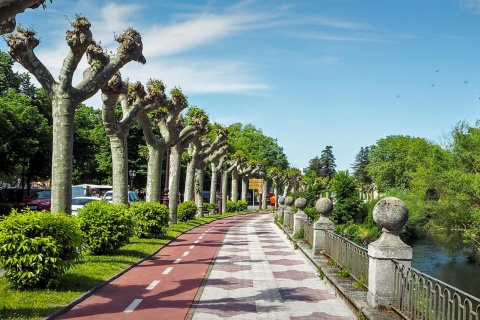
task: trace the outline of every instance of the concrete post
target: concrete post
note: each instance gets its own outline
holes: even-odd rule
[[[317,254],[321,254],[326,247],[326,237],[328,231],[333,232],[334,228],[334,223],[328,218],[333,210],[333,205],[331,200],[327,198],[322,198],[316,201],[315,208],[316,212],[320,214],[319,218],[314,224],[314,229],[313,246],[312,250],[314,255]]]
[[[301,222],[303,221],[301,220],[307,221],[308,217],[303,210],[306,208],[307,202],[305,198],[300,198],[295,199],[295,206],[296,206],[298,210],[294,215],[293,233],[294,235],[298,232],[299,232],[302,226]]]
[[[387,307],[394,302],[394,289],[395,269],[392,259],[398,260],[409,267],[411,265],[412,253],[412,248],[403,242],[399,236],[401,230],[407,221],[408,217],[408,211],[405,205],[400,199],[391,197],[380,200],[375,206],[373,212],[373,218],[375,222],[382,230],[382,234],[378,240],[368,245],[369,265],[369,271],[367,301],[370,306],[375,307]]]
[[[279,196],[278,199],[278,209],[276,214],[278,219],[280,220],[284,218],[285,200],[286,199],[282,196]]]
[[[285,204],[286,208],[284,210],[284,226],[285,226],[291,229],[292,224],[290,220],[292,220],[294,212],[291,206],[293,205],[294,199],[291,197],[286,197],[285,200]]]

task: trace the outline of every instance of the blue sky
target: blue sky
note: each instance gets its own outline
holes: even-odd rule
[[[113,38],[130,26],[142,34],[146,64],[131,63],[121,70],[123,77],[144,83],[151,78],[162,79],[168,88],[181,87],[191,104],[205,109],[213,121],[226,125],[236,122],[253,124],[266,135],[277,139],[292,166],[303,168],[328,145],[332,146],[338,170],[348,170],[361,147],[369,146],[390,135],[408,135],[440,142],[458,122],[464,120],[472,124],[479,118],[480,92],[480,0],[442,0],[430,1],[408,0],[210,0],[105,1],[101,0],[64,1],[54,0],[46,10],[29,10],[17,17],[17,22],[26,27],[34,26],[41,41],[36,53],[56,78],[66,53],[65,30],[72,30],[67,19],[73,20],[78,13],[91,20],[93,37],[109,50],[115,51],[117,46]],[[84,103],[100,108],[99,94]],[[0,49],[6,51],[6,44],[1,40]]]

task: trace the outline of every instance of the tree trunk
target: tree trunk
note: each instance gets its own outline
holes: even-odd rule
[[[162,183],[161,174],[161,170],[163,162],[164,151],[163,149],[159,150],[156,149],[152,146],[148,146],[149,154],[147,173],[146,198],[146,202],[161,202],[162,189],[161,188]]]
[[[239,182],[238,180],[239,176],[238,175],[238,171],[236,167],[232,169],[232,177],[231,194],[232,198],[230,199],[234,202],[237,202],[238,200],[238,186]]]
[[[188,162],[186,172],[184,197],[186,201],[188,200],[192,200],[194,193],[195,168],[196,166],[196,156],[193,156],[191,160]]]
[[[52,101],[53,121],[53,138],[52,153],[51,204],[51,211],[57,213],[64,212],[70,214],[71,210],[72,186],[72,169],[73,149],[74,117],[76,105],[69,99],[62,99],[55,96]]]
[[[113,203],[120,204],[128,204],[128,159],[127,134],[117,134],[115,135],[109,135],[110,141],[112,157],[112,177]]]
[[[177,223],[178,194],[179,190],[180,177],[181,169],[181,153],[183,152],[183,148],[178,144],[171,148],[170,161],[169,191],[168,197],[169,201],[170,223]],[[191,199],[185,199],[186,202]]]
[[[202,168],[198,168],[196,169],[195,170],[195,186],[194,190],[195,194],[195,202],[197,206],[197,215],[198,217],[202,217],[204,216],[203,211],[203,189],[204,169]]]
[[[228,188],[228,174],[226,170],[222,170],[221,176],[222,182],[222,187],[221,185],[222,191],[222,213],[226,213],[226,207]]]
[[[217,191],[218,175],[218,171],[217,167],[215,163],[211,163],[211,178],[210,197],[210,203],[216,203],[217,201]]]
[[[241,199],[243,201],[247,201],[248,183],[248,177],[244,176],[243,178],[242,176],[242,182]]]

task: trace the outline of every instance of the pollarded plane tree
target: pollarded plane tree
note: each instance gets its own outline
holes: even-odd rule
[[[188,159],[186,169],[185,182],[184,197],[187,201],[194,197],[195,178],[195,171],[197,167],[197,163],[203,158],[207,157],[209,153],[213,153],[215,147],[219,148],[226,144],[226,140],[227,134],[226,130],[215,124],[216,125],[207,125],[205,134],[190,143],[187,149]],[[209,161],[209,164],[218,158],[214,158],[214,160]]]
[[[294,193],[298,188],[299,182],[301,178],[301,173],[299,169],[297,168],[289,168],[285,171],[282,184],[284,187],[283,196],[285,197],[290,193]]]
[[[103,102],[102,113],[102,118],[105,129],[110,141],[112,160],[113,198],[113,203],[128,203],[128,150],[127,137],[130,130],[141,114],[146,114],[164,105],[166,100],[163,83],[157,80],[150,80],[147,86],[147,92],[139,81],[132,84],[122,81],[120,74],[118,72],[107,84],[102,87],[102,98]],[[122,112],[122,119],[118,119],[116,113],[117,104],[120,105]]]
[[[10,55],[31,73],[32,73],[47,93],[52,102],[53,131],[52,174],[51,182],[52,190],[52,199],[51,208],[52,212],[71,212],[72,184],[72,170],[74,119],[75,110],[80,103],[91,97],[118,71],[126,64],[131,61],[146,62],[142,52],[143,47],[140,34],[132,29],[128,29],[115,39],[119,44],[116,54],[105,60],[105,55],[101,47],[94,41],[90,28],[90,23],[85,17],[77,16],[71,25],[75,30],[66,32],[66,40],[70,49],[64,61],[57,81],[35,54],[34,49],[41,43],[35,36],[35,32],[31,29],[17,28],[17,32],[6,37]],[[83,72],[83,78],[77,86],[72,84],[73,76],[85,53],[90,66]]]
[[[215,128],[216,136],[214,140],[210,137],[205,136],[200,139],[195,140],[192,144],[194,149],[198,150],[198,152],[194,152],[195,156],[194,158],[192,157],[190,162],[194,162],[193,170],[194,172],[194,191],[195,201],[198,208],[198,216],[203,216],[203,193],[204,171],[206,166],[226,154],[228,146],[227,143],[227,133],[226,129],[219,127]],[[188,178],[185,184],[189,183]]]
[[[240,160],[237,166],[233,167],[231,171],[231,201],[236,202],[238,201],[238,196],[239,192],[238,190],[239,182],[242,176],[238,173],[241,169],[246,163],[246,158],[243,152],[241,151],[237,151],[234,157],[235,158],[239,158]]]
[[[274,192],[275,200],[275,208],[279,207],[278,206],[278,201],[277,201],[279,193],[279,189],[281,188],[283,180],[282,178],[283,174],[284,171],[276,167],[273,167],[269,169],[268,175],[270,178],[272,182]]]
[[[149,114],[141,114],[139,120],[145,137],[148,150],[147,184],[146,189],[146,201],[151,202],[160,202],[161,198],[161,170],[163,162],[163,158],[167,149],[171,148],[177,143],[193,134],[196,129],[195,125],[184,126],[181,112],[188,107],[187,97],[182,92],[180,88],[175,87],[170,92],[170,97],[163,106],[154,111]],[[154,127],[158,129],[160,137],[156,135],[153,129]]]
[[[4,34],[9,33],[14,31],[16,24],[16,20],[15,18],[17,14],[22,13],[27,9],[35,9],[42,5],[45,9],[45,0],[0,0],[0,34]],[[52,0],[49,1],[52,2]]]
[[[219,158],[215,160],[210,163],[211,175],[210,199],[211,204],[217,203],[217,195],[220,186],[221,191],[221,187],[219,184],[218,177],[221,172],[227,157],[226,153]],[[219,208],[220,212],[222,208]],[[220,182],[221,184],[221,180],[220,178]]]
[[[247,196],[249,184],[249,179],[254,177],[260,170],[261,166],[257,163],[254,161],[249,161],[248,163],[244,163],[239,169],[238,173],[241,178],[241,200],[243,201],[247,201]],[[233,196],[232,199],[233,201]]]
[[[235,169],[245,161],[245,159],[242,155],[238,154],[237,154],[230,156],[230,159],[226,160],[223,165],[221,172],[221,176],[222,204],[222,213],[226,212],[226,205],[228,190],[228,178]]]
[[[208,117],[203,109],[193,106],[187,110],[184,120],[183,117],[177,121],[176,125],[171,133],[179,135],[185,127],[192,126],[195,130],[182,138],[171,148],[170,160],[169,191],[168,195],[170,218],[172,223],[176,223],[177,219],[178,196],[179,190],[181,167],[181,158],[183,153],[192,141],[201,137],[206,132],[206,128],[208,121]]]

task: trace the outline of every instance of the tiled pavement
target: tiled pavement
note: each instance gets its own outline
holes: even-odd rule
[[[230,228],[218,253],[216,261],[194,304],[188,317],[194,320],[235,319],[290,319],[294,320],[313,319],[343,320],[356,318],[353,314],[334,293],[332,289],[320,280],[314,268],[298,250],[293,250],[293,246],[288,241],[283,233],[274,223],[272,214],[264,214],[246,222]]]

